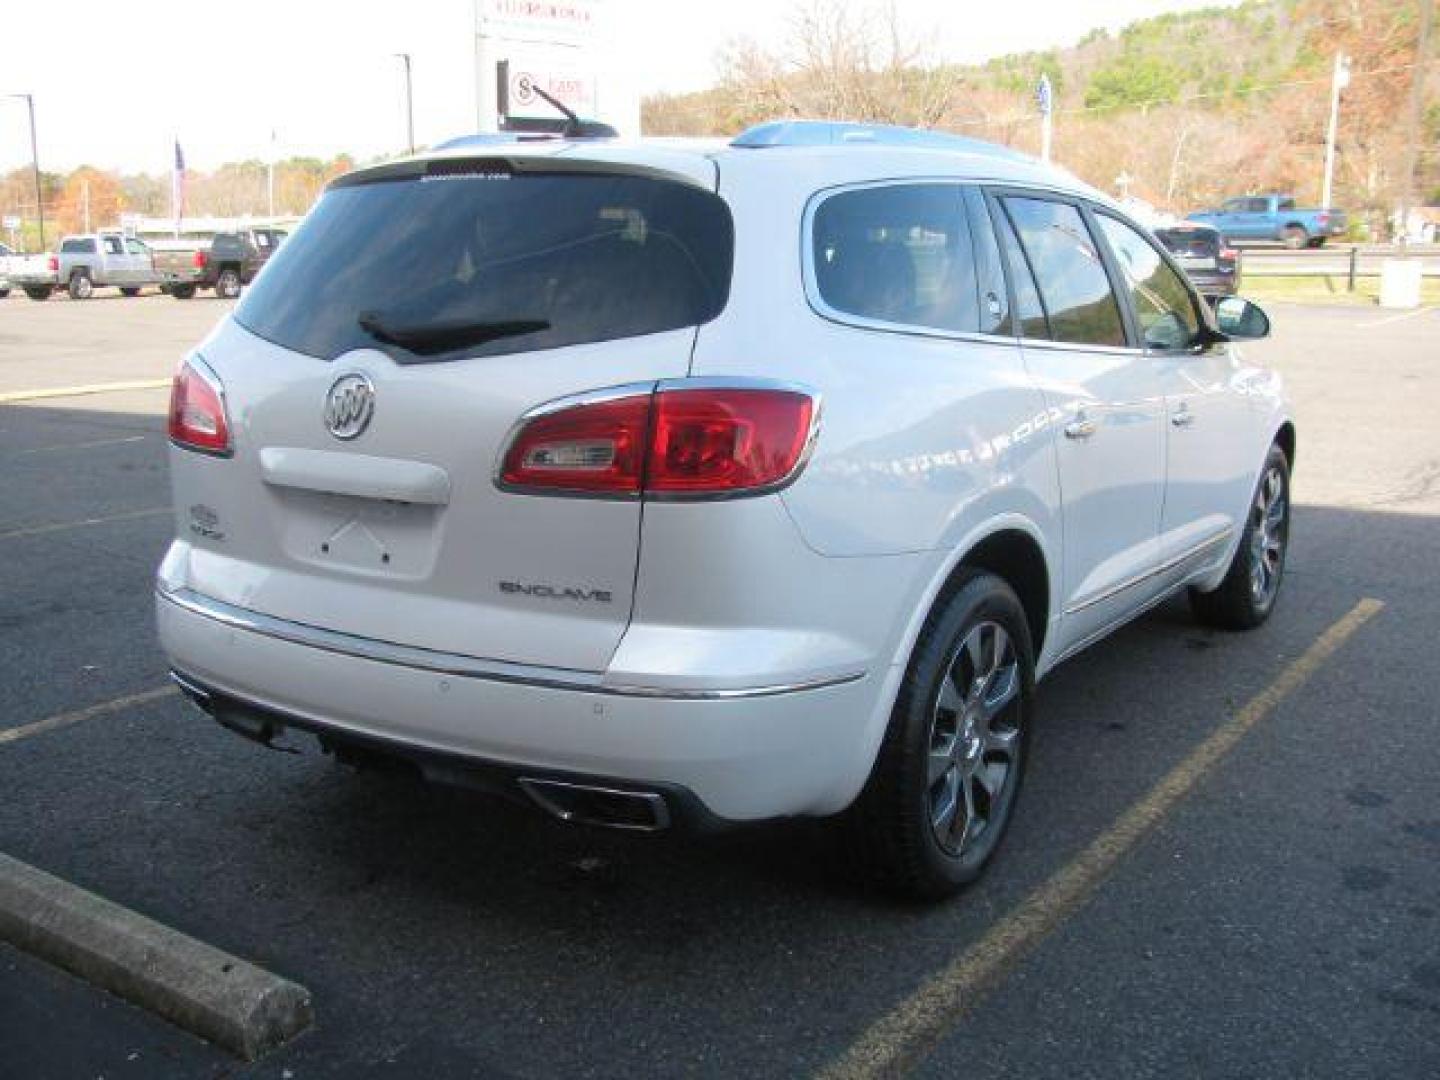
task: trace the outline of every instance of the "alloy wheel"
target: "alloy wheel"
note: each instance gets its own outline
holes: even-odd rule
[[[1279,585],[1288,533],[1288,501],[1282,469],[1271,465],[1258,487],[1251,511],[1251,551],[1250,580],[1252,596],[1257,606],[1266,607],[1273,599]]]
[[[1021,673],[1015,646],[1008,633],[997,622],[981,621],[969,629],[954,654],[939,688],[930,729],[926,794],[931,827],[938,845],[948,854],[961,859],[982,858],[1004,821],[1019,775]]]

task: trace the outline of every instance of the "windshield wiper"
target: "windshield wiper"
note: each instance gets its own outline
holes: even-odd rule
[[[364,312],[358,318],[359,327],[379,341],[398,346],[418,355],[428,356],[509,337],[527,334],[549,329],[551,325],[547,319],[525,318],[471,322],[467,321],[436,322],[412,326],[391,325],[377,312]]]

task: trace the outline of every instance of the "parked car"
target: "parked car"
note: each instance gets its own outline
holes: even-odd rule
[[[15,261],[15,253],[6,245],[0,242],[0,299],[8,297],[11,287],[9,276]]]
[[[57,253],[28,257],[12,275],[12,283],[21,286],[32,300],[46,300],[58,288],[65,288],[72,299],[81,300],[90,298],[96,288],[115,287],[126,296],[137,296],[144,286],[159,284],[149,249],[143,242],[118,232],[103,232],[63,237]]]
[[[1214,227],[1197,223],[1187,222],[1155,229],[1155,234],[1200,292],[1207,297],[1232,295],[1236,292],[1238,261],[1237,253]]]
[[[200,288],[213,289],[219,298],[234,299],[239,296],[242,286],[250,283],[286,234],[280,230],[258,228],[236,232],[218,233],[208,240],[160,241],[155,243],[155,264],[162,281],[162,290],[179,299],[191,299]]]
[[[1165,250],[1106,197],[1063,172],[987,143],[895,128],[800,121],[753,128],[727,147],[569,140],[502,145],[480,140],[338,178],[238,305],[180,366],[168,421],[177,535],[157,572],[157,625],[177,683],[220,723],[263,744],[307,732],[345,761],[390,757],[434,778],[476,784],[572,821],[635,831],[838,815],[860,866],[898,892],[937,898],[976,878],[1005,833],[1031,746],[1035,680],[1167,596],[1188,590],[1200,619],[1242,629],[1273,612],[1285,557],[1295,431],[1278,377],[1251,366],[1233,342],[1269,331],[1261,309],[1235,297],[1210,310]]]
[[[1195,212],[1188,215],[1188,220],[1210,224],[1231,240],[1248,240],[1279,241],[1293,249],[1322,246],[1328,238],[1344,234],[1349,224],[1346,211],[1336,208],[1300,209],[1294,197],[1289,195],[1269,194],[1227,199],[1219,209]]]

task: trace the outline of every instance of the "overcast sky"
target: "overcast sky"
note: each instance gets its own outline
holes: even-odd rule
[[[172,139],[179,137],[191,167],[207,169],[226,161],[267,155],[273,129],[279,153],[330,156],[347,150],[363,159],[404,149],[404,122],[400,50],[413,54],[416,137],[422,145],[475,129],[474,0],[408,0],[401,4],[361,0],[244,0],[236,5],[159,0],[68,0],[59,6],[6,0],[0,49],[0,94],[29,92],[35,96],[42,167],[60,171],[85,163],[116,170],[162,172],[169,168]],[[726,41],[745,34],[763,42],[782,38],[795,6],[787,0],[588,0],[606,5],[617,28],[618,51],[642,91],[695,89],[714,82],[716,52]],[[1201,0],[895,0],[902,23],[934,43],[933,56],[969,62],[1016,51],[1070,44],[1097,25],[1113,29],[1148,15],[1205,5]],[[0,171],[29,162],[28,130],[23,101],[0,98]]]

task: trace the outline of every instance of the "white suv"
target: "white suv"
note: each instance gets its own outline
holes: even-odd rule
[[[158,570],[158,626],[178,683],[221,723],[267,743],[288,728],[313,733],[342,759],[403,758],[431,777],[471,783],[530,801],[563,819],[637,830],[843,814],[862,864],[898,890],[936,897],[973,878],[994,851],[1010,815],[1026,756],[1034,682],[1058,663],[1181,588],[1202,617],[1230,627],[1256,626],[1273,608],[1285,555],[1294,431],[1276,376],[1246,364],[1230,339],[1266,333],[1265,315],[1242,299],[1209,310],[1162,248],[1104,197],[1061,172],[987,143],[901,129],[785,122],[752,130],[731,143],[476,140],[340,178],[176,377],[169,426],[178,536]]]

